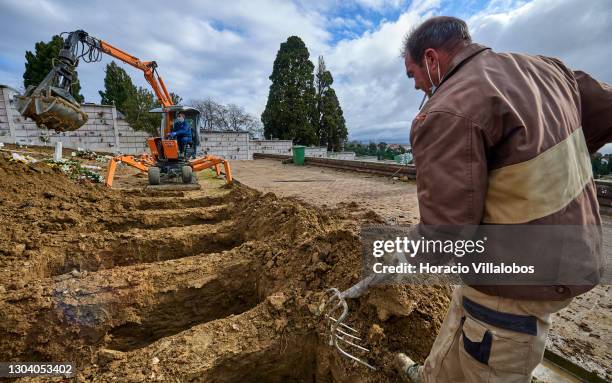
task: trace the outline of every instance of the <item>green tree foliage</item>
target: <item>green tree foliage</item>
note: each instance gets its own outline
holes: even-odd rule
[[[314,66],[309,59],[309,52],[303,41],[298,36],[291,36],[281,45],[274,62],[272,74],[269,78],[272,82],[270,88],[266,107],[261,117],[265,136],[283,139],[290,139],[299,144],[309,145],[318,144],[316,129],[317,123],[317,115],[313,72]]]
[[[149,110],[160,106],[153,92],[139,86],[134,93],[128,97],[122,107],[125,109],[124,113],[127,121],[133,129],[138,130],[145,131],[153,135],[158,135],[161,122],[161,113],[149,113]]]
[[[112,62],[106,65],[104,82],[105,90],[98,92],[101,98],[101,103],[105,105],[114,105],[121,112],[125,114],[126,113],[125,106],[126,101],[131,97],[133,97],[137,91],[136,86],[132,82],[131,78],[125,70],[112,61]]]
[[[316,77],[316,96],[318,117],[317,120],[317,136],[320,146],[326,146],[331,151],[339,151],[343,149],[343,146],[348,136],[346,125],[341,106],[334,90],[331,86],[333,83],[333,78],[330,71],[327,70],[322,55],[319,59]]]
[[[170,92],[171,99],[173,104],[176,105],[181,105],[182,101],[183,101],[182,97],[177,94]]]
[[[591,158],[592,167],[595,178],[599,178],[607,175],[612,172],[612,163],[611,159],[612,159],[610,155],[603,155],[599,152],[592,155]]]
[[[322,99],[326,91],[331,88],[331,84],[334,82],[330,72],[326,70],[325,63],[322,56],[319,56],[317,71],[315,78],[316,91],[317,111],[318,118],[317,119],[317,138],[318,136],[320,146],[327,144],[328,136],[328,131],[324,126],[324,117],[325,115],[323,110],[325,104]]]
[[[63,39],[59,35],[55,35],[49,42],[45,42],[41,41],[35,44],[34,52],[26,51],[25,58],[25,70],[23,74],[24,86],[26,88],[31,85],[38,86],[51,70],[55,59],[57,59],[59,53],[64,43]],[[72,84],[71,93],[75,100],[81,103],[84,101],[84,97],[79,93],[81,88],[78,80],[78,76],[75,70],[75,77],[76,81]]]
[[[133,129],[144,131],[154,135],[158,135],[161,122],[161,114],[157,113],[149,113],[149,110],[161,106],[152,90],[135,86],[129,74],[122,68],[113,61],[105,69],[106,74],[104,82],[105,86],[105,91],[99,91],[102,104],[114,104],[118,110],[124,114],[127,121]],[[171,92],[170,95],[174,104],[181,104],[182,98],[178,95]]]
[[[376,156],[380,160],[386,159],[387,160],[393,160],[396,155],[402,154],[406,153],[406,150],[403,146],[395,144],[391,145],[387,145],[384,141],[377,144],[371,141],[369,144],[363,144],[357,141],[351,141],[346,144],[344,148],[346,150],[355,152],[357,156]]]
[[[157,114],[148,113],[148,111],[157,105],[154,94],[146,89],[141,87],[137,88],[133,83],[131,78],[127,72],[113,61],[107,65],[105,71],[106,75],[104,80],[105,90],[98,92],[101,97],[101,104],[114,105],[119,111],[125,115],[126,120],[133,129],[145,131],[156,135],[161,122],[161,116]]]

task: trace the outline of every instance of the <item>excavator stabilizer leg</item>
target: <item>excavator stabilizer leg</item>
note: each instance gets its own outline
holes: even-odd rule
[[[112,187],[115,172],[117,165],[117,161],[113,157],[109,162],[105,183],[106,187]]]

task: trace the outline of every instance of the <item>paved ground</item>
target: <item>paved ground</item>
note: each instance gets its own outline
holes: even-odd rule
[[[296,197],[314,205],[335,207],[339,204],[353,203],[377,213],[390,223],[407,224],[418,222],[418,208],[415,182],[394,181],[387,177],[361,174],[349,171],[340,171],[311,166],[297,167],[291,164],[283,164],[275,160],[262,159],[251,161],[231,161],[235,178],[246,185],[264,192],[273,192],[278,195]],[[549,349],[570,359],[575,363],[591,371],[596,371],[607,380],[612,379],[612,354],[609,346],[612,342],[612,298],[610,286],[600,286],[575,299],[570,306],[555,315],[553,321],[553,329],[549,338]],[[608,248],[612,247],[612,217],[604,216],[604,239]],[[556,378],[550,381],[561,381]]]
[[[389,223],[398,224],[416,223],[418,219],[418,206],[416,196],[416,185],[413,181],[405,182],[382,176],[356,173],[351,171],[341,171],[319,167],[307,166],[300,167],[290,164],[283,164],[277,160],[260,159],[251,161],[231,161],[233,175],[237,180],[253,188],[266,192],[273,192],[278,195],[285,196],[298,197],[306,202],[317,205],[326,205],[330,207],[335,207],[341,203],[347,204],[353,202],[366,209],[370,209],[385,218]]]

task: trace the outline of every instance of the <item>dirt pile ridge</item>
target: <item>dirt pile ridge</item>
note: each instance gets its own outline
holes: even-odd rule
[[[74,255],[92,250],[101,245],[104,234],[112,224],[112,217],[125,215],[133,206],[132,198],[127,197],[118,192],[87,182],[77,184],[62,173],[41,162],[30,164],[26,164],[10,161],[6,153],[0,153],[0,177],[2,184],[0,191],[0,220],[3,224],[3,229],[0,233],[0,266],[3,271],[3,284],[7,287],[22,287],[32,280],[62,272],[66,258],[70,258]],[[85,241],[85,233],[96,233],[93,237]]]
[[[0,293],[0,360],[75,360],[80,381],[196,381],[236,382],[251,381],[384,382],[398,379],[390,365],[392,352],[403,351],[420,361],[426,356],[440,326],[449,298],[448,288],[428,286],[381,286],[359,299],[350,301],[349,324],[357,328],[370,351],[368,361],[380,368],[373,373],[336,353],[321,335],[322,325],[315,316],[322,292],[329,287],[348,288],[360,279],[361,261],[360,225],[378,219],[345,206],[337,209],[316,208],[294,200],[261,193],[239,186],[210,196],[207,191],[145,193],[112,191],[95,185],[79,185],[41,165],[20,165],[0,159],[0,175],[6,182],[1,195],[0,216],[5,226],[0,257],[3,270]]]

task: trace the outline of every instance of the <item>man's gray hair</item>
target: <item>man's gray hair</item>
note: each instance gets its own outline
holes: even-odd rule
[[[425,50],[429,48],[451,50],[461,42],[471,43],[471,37],[468,30],[467,24],[462,20],[458,18],[446,16],[438,16],[427,20],[407,34],[404,40],[402,51],[402,56],[405,58],[409,56],[414,62],[421,64]]]

